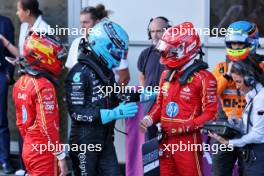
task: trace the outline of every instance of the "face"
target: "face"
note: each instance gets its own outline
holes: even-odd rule
[[[241,91],[242,94],[245,94],[250,91],[250,87],[249,87],[244,84],[244,80],[243,76],[235,73],[232,73],[231,75],[233,80],[235,83],[237,89]]]
[[[167,25],[165,21],[161,19],[154,19],[150,24],[149,29],[149,33],[150,31],[151,38],[153,45],[156,45],[161,38],[164,32],[165,32],[165,28]]]
[[[30,11],[28,10],[23,10],[22,6],[19,0],[17,3],[17,12],[16,13],[19,18],[21,22],[27,22],[28,19],[30,15]]]
[[[87,29],[86,30],[86,34],[84,35],[87,35],[89,31],[92,27],[94,27],[95,24],[98,23],[99,20],[94,21],[91,17],[91,14],[89,13],[85,13],[87,14],[81,14],[80,17],[80,24],[81,28]]]
[[[245,46],[245,44],[241,43],[231,43],[232,50],[233,49],[243,49]]]

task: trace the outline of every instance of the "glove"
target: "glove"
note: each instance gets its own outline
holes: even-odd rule
[[[169,136],[173,136],[185,133],[193,132],[196,128],[195,127],[193,120],[188,120],[190,121],[182,122],[184,123],[176,122],[169,123],[163,124],[161,126],[163,134],[164,133]]]
[[[141,103],[146,102],[152,100],[154,100],[156,97],[158,93],[157,91],[152,92],[152,91],[145,90],[141,93],[140,98],[140,102],[143,102]]]
[[[128,118],[132,118],[138,111],[138,107],[136,103],[134,102],[127,103],[125,104],[124,102],[120,104],[112,110],[106,109],[101,109],[100,112],[102,123],[105,124],[112,121],[113,120]]]

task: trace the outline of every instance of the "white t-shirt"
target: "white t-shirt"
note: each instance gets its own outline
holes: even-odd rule
[[[70,70],[78,61],[78,48],[80,41],[83,37],[79,37],[75,39],[72,43],[69,51],[68,54],[67,60],[65,66]],[[120,79],[118,77],[118,70],[122,70],[128,68],[128,61],[123,59],[122,59],[119,66],[115,68],[113,68],[113,72],[115,73],[116,80]]]
[[[19,50],[19,54],[22,55],[23,55],[23,51],[25,39],[28,34],[29,28],[29,27],[28,23],[25,23],[25,22],[21,24],[20,28],[19,41],[19,46],[18,44]],[[50,30],[50,26],[43,20],[41,14],[36,20],[34,24],[31,29],[31,30],[41,32],[48,32]]]

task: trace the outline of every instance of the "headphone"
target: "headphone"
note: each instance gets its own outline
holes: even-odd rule
[[[150,29],[149,29],[151,22],[155,19],[159,19],[163,20],[166,24],[166,27],[165,28],[167,29],[173,26],[170,24],[170,22],[166,17],[162,16],[157,16],[159,17],[151,18],[148,24],[147,30],[148,34],[148,39],[151,40],[152,39],[151,36]]]
[[[257,82],[254,76],[254,73],[247,68],[246,67],[244,64],[238,62],[234,62],[232,66],[233,67],[239,71],[243,76],[244,84],[249,87],[255,87]]]

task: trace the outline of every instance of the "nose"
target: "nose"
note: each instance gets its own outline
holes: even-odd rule
[[[239,47],[240,49],[239,44],[234,44],[232,45],[233,49],[239,49]]]

